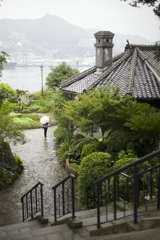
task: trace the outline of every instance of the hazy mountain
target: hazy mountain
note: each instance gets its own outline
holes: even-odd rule
[[[81,38],[89,38],[91,35],[88,31],[80,27],[72,25],[62,18],[55,16],[51,16],[47,15],[43,17],[38,19],[33,20],[23,19],[18,20],[8,19],[4,19],[0,20],[1,41],[8,41],[10,37],[13,38],[15,34],[20,34],[25,39],[30,42],[44,45],[49,47],[54,45],[59,46],[63,44],[70,44],[77,43],[78,39]]]
[[[1,45],[1,50],[5,51],[9,54],[17,55],[18,53],[22,54],[27,53],[31,53],[45,56],[50,55],[55,58],[60,57],[78,57],[95,56],[95,49],[94,44],[95,42],[94,33],[101,30],[96,28],[89,29],[85,29],[75,25],[71,24],[62,18],[54,16],[47,15],[43,17],[35,20],[23,19],[14,20],[12,19],[0,19]],[[126,35],[120,34],[115,34],[114,41],[114,55],[119,53],[123,51],[126,44],[127,38],[131,44],[152,44],[152,42],[145,39],[139,36]],[[102,29],[108,31],[106,30],[112,31],[111,29]]]

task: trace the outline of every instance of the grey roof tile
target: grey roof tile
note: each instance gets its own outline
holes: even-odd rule
[[[118,86],[120,89],[120,95],[125,96],[126,94],[130,94],[136,99],[144,99],[148,98],[153,99],[160,99],[160,61],[157,61],[154,56],[155,45],[127,45],[124,52],[112,58],[112,66],[107,69],[100,75],[96,75],[96,67],[93,67],[66,80],[62,82],[61,86],[61,90],[68,92],[76,93],[78,92],[82,94],[84,90],[95,88],[102,86],[107,86],[114,87]]]

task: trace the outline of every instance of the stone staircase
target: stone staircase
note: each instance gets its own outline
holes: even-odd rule
[[[126,240],[130,239],[143,240],[160,240],[160,211],[158,210],[155,212],[151,212],[141,216],[139,220],[139,224],[133,224],[133,216],[120,219],[115,221],[102,224],[100,229],[97,229],[96,223],[97,223],[96,213],[96,209],[76,212],[76,218],[72,219],[70,215],[68,215],[60,219],[55,225],[53,216],[48,216],[42,222],[40,216],[35,220],[23,223],[18,223],[9,225],[5,225],[0,227],[0,240],[58,240],[80,240],[82,239],[87,240],[106,240],[115,239]],[[104,218],[104,215],[102,214],[101,218]],[[121,211],[119,214],[123,214]]]

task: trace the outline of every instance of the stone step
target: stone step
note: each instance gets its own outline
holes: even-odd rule
[[[160,232],[160,228],[154,228],[156,229],[151,229],[140,231],[131,232],[123,233],[108,235],[99,236],[87,237],[82,240],[159,240],[160,238],[159,234]]]
[[[29,240],[51,240],[49,239],[59,240],[72,239],[72,235],[73,235],[71,230],[68,226],[67,224],[64,224],[56,226],[53,227],[40,224],[36,219],[35,221],[27,222],[19,224],[15,224],[1,227],[0,230],[0,239],[3,240],[20,240],[24,239]],[[65,239],[64,237],[65,235]]]
[[[106,223],[106,219],[105,212],[101,208],[101,220],[104,222],[98,230],[97,227],[97,212],[98,211],[95,209],[76,212],[76,218],[72,219],[71,213],[59,219],[56,225],[54,222],[54,216],[48,216],[43,219],[43,223],[37,220],[32,221],[23,223],[19,223],[0,227],[0,240],[19,240],[23,239],[28,240],[52,240],[50,239],[59,240],[74,240],[89,239],[93,240],[98,238],[98,239],[119,239],[123,240],[122,236],[124,236],[124,239],[131,239],[133,238],[127,238],[132,233],[135,237],[139,235],[141,237],[136,239],[147,239],[145,238],[141,238],[142,234],[149,236],[150,232],[154,231],[153,228],[157,229],[160,225],[160,211],[153,212],[144,216],[139,217],[139,224],[133,224],[133,216],[127,216],[129,217],[119,219],[115,221],[111,221]],[[119,217],[123,217],[123,212],[119,212],[117,216]],[[148,234],[146,232],[150,227],[150,230]],[[155,239],[151,238],[149,239]]]

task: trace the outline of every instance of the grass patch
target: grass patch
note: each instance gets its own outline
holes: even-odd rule
[[[38,114],[14,114],[16,115],[12,115],[13,122],[17,125],[18,125],[20,129],[32,129],[41,128],[42,126],[40,122],[40,118],[44,115]],[[53,125],[54,124],[54,120],[51,116],[50,118],[50,125]]]
[[[17,125],[18,125],[20,129],[30,129],[37,128],[41,127],[41,126],[40,122],[33,121],[32,119],[28,117],[24,118],[20,118],[17,117],[13,118],[13,122]]]

